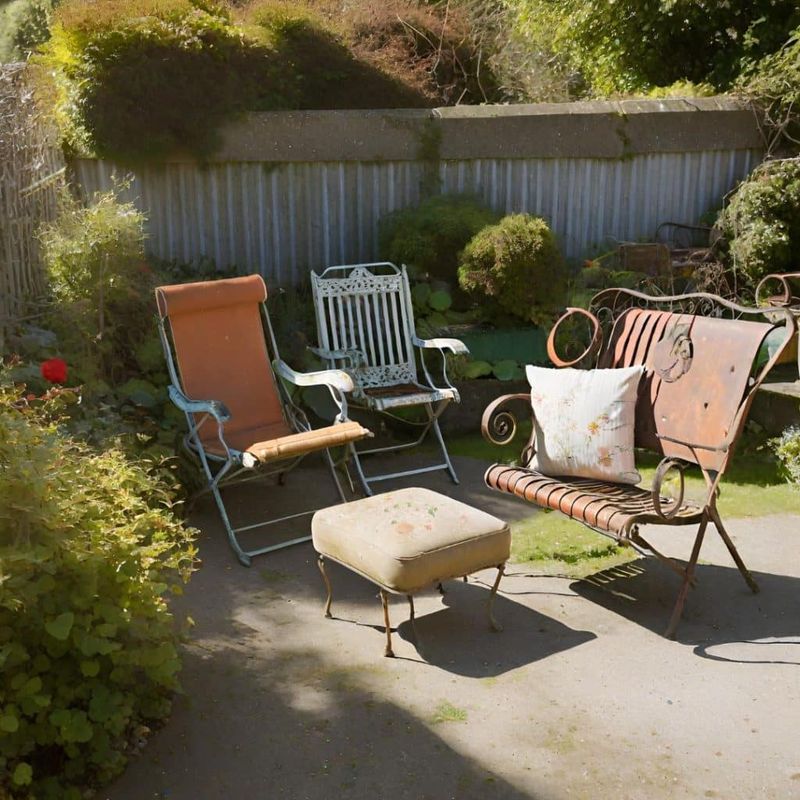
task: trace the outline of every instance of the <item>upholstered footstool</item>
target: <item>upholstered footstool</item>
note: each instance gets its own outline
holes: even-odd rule
[[[374,496],[316,511],[312,521],[312,538],[327,591],[325,617],[331,617],[332,589],[325,567],[325,560],[330,559],[352,570],[378,586],[383,607],[386,636],[385,656],[393,656],[388,606],[388,593],[407,595],[410,608],[410,621],[415,639],[413,594],[436,583],[442,592],[442,581],[463,576],[488,567],[495,567],[499,570],[487,601],[490,626],[494,630],[501,630],[493,615],[493,604],[505,564],[510,554],[510,530],[506,522],[453,499],[423,488],[409,488]]]

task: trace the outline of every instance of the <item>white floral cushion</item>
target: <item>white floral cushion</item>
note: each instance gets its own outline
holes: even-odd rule
[[[640,366],[617,369],[580,370],[567,368],[557,369],[527,366],[526,371],[531,387],[531,399],[534,415],[536,453],[528,466],[546,475],[583,477],[628,484],[639,484],[641,477],[634,466],[634,427],[637,390],[644,368]]]

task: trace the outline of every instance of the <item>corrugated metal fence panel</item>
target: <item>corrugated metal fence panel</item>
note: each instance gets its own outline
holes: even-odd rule
[[[258,163],[234,162],[198,167],[186,163],[138,169],[124,194],[148,215],[149,250],[159,258],[189,261],[210,257],[220,266],[237,266],[244,272],[258,271],[276,285],[305,280],[309,271],[333,264],[372,260],[378,257],[378,221],[389,212],[418,202],[426,166],[415,161],[389,162]],[[530,212],[547,218],[569,258],[583,257],[604,248],[610,241],[651,239],[661,221],[693,223],[704,213],[720,204],[723,197],[761,158],[755,149],[684,153],[661,153],[622,159],[483,159],[440,162],[439,175],[442,192],[475,194],[501,213]],[[104,161],[84,159],[75,162],[76,179],[88,194],[109,188],[127,173]]]

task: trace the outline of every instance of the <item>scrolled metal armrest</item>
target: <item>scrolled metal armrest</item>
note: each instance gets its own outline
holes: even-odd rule
[[[583,308],[568,307],[565,312],[555,323],[551,329],[547,341],[547,354],[551,361],[558,367],[574,367],[589,356],[595,356],[600,350],[603,338],[601,326],[596,316]],[[558,328],[570,317],[575,315],[584,317],[589,320],[592,326],[592,339],[585,351],[577,358],[567,361],[560,358],[555,349],[555,338]]]
[[[454,354],[468,354],[469,350],[463,342],[454,338],[444,338],[422,339],[415,335],[412,338],[412,343],[419,348],[428,349],[437,349],[443,351],[448,351]]]
[[[299,373],[292,369],[284,361],[275,361],[275,372],[293,384],[299,386],[330,386],[342,392],[353,392],[355,388],[354,382],[348,373],[342,370],[325,370],[307,373]]]
[[[220,423],[227,422],[232,417],[231,413],[223,402],[214,400],[193,400],[189,398],[174,385],[168,386],[168,393],[171,401],[180,409],[188,413],[208,413]]]
[[[671,457],[665,457],[659,464],[656,470],[651,489],[654,508],[657,515],[665,521],[673,519],[683,505],[685,485],[684,476],[684,471],[691,464]],[[677,470],[680,477],[680,490],[679,497],[673,501],[671,506],[665,511],[662,504],[662,485],[668,473],[673,469]]]
[[[506,445],[512,441],[517,431],[517,418],[511,411],[501,408],[506,404],[515,401],[525,401],[530,408],[530,395],[520,393],[501,396],[492,402],[484,411],[481,423],[481,432],[484,439],[488,442],[495,445]],[[533,411],[531,407],[531,416],[533,416]]]

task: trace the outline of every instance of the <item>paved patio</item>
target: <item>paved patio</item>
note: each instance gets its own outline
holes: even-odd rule
[[[310,543],[258,558],[250,570],[240,567],[227,545],[212,506],[198,507],[191,520],[203,531],[199,547],[203,565],[176,606],[197,623],[184,654],[183,695],[176,700],[173,716],[104,796],[111,800],[305,798],[558,800],[562,798],[800,798],[800,517],[788,516],[732,521],[729,530],[763,590],[752,596],[716,536],[708,536],[677,642],[661,639],[677,587],[677,577],[650,558],[585,581],[531,575],[526,565],[510,565],[495,608],[505,632],[489,632],[484,607],[491,570],[464,583],[451,581],[443,598],[433,591],[418,598],[417,614],[423,657],[409,640],[406,602],[398,597],[392,607],[397,659],[383,659],[382,613],[372,585],[333,564],[334,621],[322,618],[324,592]],[[464,458],[455,460],[463,483],[455,488],[442,472],[425,476],[425,485],[511,519],[532,513],[530,507],[482,488],[483,463]],[[310,468],[292,474],[284,490],[269,484],[236,489],[241,509],[278,503],[289,513],[315,497],[335,497],[322,469]],[[674,555],[688,556],[691,533],[675,528],[653,531],[652,540]],[[294,522],[293,531],[307,528],[308,518]]]

